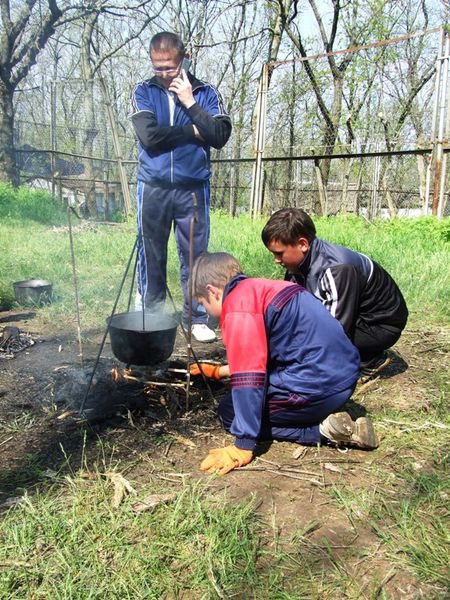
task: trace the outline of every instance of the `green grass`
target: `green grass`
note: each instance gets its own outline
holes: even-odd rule
[[[35,481],[43,481],[44,477],[43,474],[44,468],[43,464],[44,460],[41,454],[28,454],[23,459],[23,463],[18,468],[12,469],[3,469],[0,473],[0,487],[3,494],[8,494],[8,496],[14,496],[15,492],[19,490],[23,491],[24,487]]]
[[[404,467],[399,476],[405,484],[398,496],[385,493],[388,481],[375,485],[372,489],[350,490],[338,487],[332,489],[330,493],[337,505],[343,509],[355,531],[361,523],[368,523],[382,542],[382,556],[393,564],[400,562],[420,580],[429,582],[445,590],[450,583],[448,568],[450,561],[450,538],[448,528],[448,500],[450,496],[450,487],[448,481],[448,469],[438,463],[430,473],[417,471],[417,466]],[[396,477],[395,483],[398,491],[399,482]]]
[[[413,468],[405,469],[401,476],[405,480],[406,488],[397,501],[382,498],[373,505],[369,519],[376,533],[384,543],[392,560],[399,560],[413,570],[421,580],[432,582],[444,588],[450,586],[450,577],[448,568],[450,563],[450,535],[448,527],[450,488],[447,456],[443,461],[437,461],[432,472],[419,472]]]
[[[46,224],[59,224],[65,222],[65,212],[54,198],[48,193],[42,190],[32,190],[24,186],[15,189],[9,184],[0,181],[0,221],[19,224],[25,221]]]
[[[135,516],[131,509],[132,498],[116,510],[111,509],[112,486],[97,472],[87,480],[81,472],[70,477],[46,494],[26,497],[22,505],[10,510],[0,524],[0,596],[6,598],[153,598],[181,598],[185,592],[192,598],[274,598],[288,598],[283,589],[286,583],[280,572],[268,574],[265,569],[272,560],[260,547],[261,526],[254,510],[255,500],[230,505],[225,493],[212,492],[205,484],[185,484],[172,501]],[[287,570],[299,569],[295,564],[286,566]],[[298,583],[290,588],[300,590]],[[306,591],[306,585],[302,584],[301,589]]]
[[[115,437],[98,440],[99,461],[82,457],[80,470],[72,470],[67,457],[56,480],[45,476],[46,457],[36,454],[24,458],[19,468],[1,473],[2,490],[12,497],[30,490],[23,503],[3,513],[0,522],[0,598],[60,598],[239,599],[278,600],[331,598],[389,600],[383,584],[391,568],[410,575],[411,581],[426,583],[429,599],[445,598],[448,590],[449,537],[447,529],[449,496],[448,459],[444,454],[449,441],[448,375],[436,362],[436,369],[416,371],[423,397],[418,394],[421,404],[400,409],[376,395],[372,413],[384,440],[356,474],[360,475],[356,486],[349,474],[327,489],[314,491],[314,500],[329,500],[355,531],[369,530],[375,540],[369,549],[361,542],[333,547],[328,539],[312,541],[313,522],[300,529],[292,522],[292,538],[280,540],[275,514],[272,523],[259,521],[253,497],[238,504],[207,481],[183,480],[171,502],[135,516],[130,507],[135,498],[128,497],[119,509],[111,509],[112,485],[102,474],[128,467],[115,457]],[[391,273],[403,291],[414,322],[425,331],[428,325],[441,328],[448,325],[449,286],[448,271],[450,220],[408,219],[368,223],[362,219],[342,216],[315,220],[319,236],[371,255]],[[12,282],[23,279],[41,278],[53,281],[54,303],[36,310],[35,320],[76,336],[73,273],[65,212],[52,205],[51,197],[22,190],[16,197],[10,188],[0,187],[0,304],[14,305]],[[80,299],[82,333],[87,338],[92,328],[103,330],[106,317],[110,314],[136,235],[133,221],[110,226],[73,220],[73,234]],[[212,213],[210,251],[229,251],[237,256],[248,275],[281,279],[283,273],[260,241],[260,233],[266,219],[251,220],[247,215],[234,220],[224,213]],[[0,432],[4,439],[34,425],[33,415],[23,414],[10,421],[0,420]],[[174,239],[170,240],[169,285],[177,303],[182,304]],[[169,491],[162,483],[153,485],[131,480],[140,495]],[[130,285],[129,277],[118,310],[125,309]],[[380,559],[391,567],[385,572],[376,570]],[[366,572],[364,584],[354,573]]]
[[[408,410],[396,411],[392,409],[372,413],[377,431],[383,436],[376,458],[365,467],[367,485],[356,488],[340,484],[334,485],[327,491],[334,505],[343,511],[355,532],[368,524],[380,541],[378,556],[387,562],[396,571],[400,565],[416,579],[430,584],[430,598],[446,599],[446,590],[450,589],[450,574],[448,568],[450,561],[450,536],[448,528],[450,497],[449,461],[450,421],[447,397],[445,413],[442,399],[435,403],[431,402],[425,410],[413,406]],[[444,383],[439,389],[439,396],[447,396]]]
[[[278,542],[275,531],[271,532],[258,518],[253,497],[245,502],[230,502],[225,492],[212,491],[205,483],[184,484],[173,496],[173,501],[137,515],[130,510],[134,497],[129,497],[119,509],[111,509],[112,485],[99,473],[80,471],[62,479],[44,494],[39,493],[25,498],[22,504],[10,510],[0,523],[0,596],[7,598],[130,598],[217,598],[300,599],[377,597],[358,594],[362,588],[348,573],[345,560],[338,556],[325,538],[319,545],[308,538],[313,527],[295,535],[290,545],[286,546]],[[372,578],[373,588],[381,581],[375,574]],[[165,492],[152,486],[151,493]]]
[[[450,219],[439,221],[430,218],[389,221],[378,221],[372,225],[355,217],[334,217],[316,219],[319,236],[366,253],[382,264],[393,276],[405,295],[410,311],[422,319],[438,321],[448,320],[449,294],[450,285],[448,272]],[[33,209],[27,218],[5,217],[0,221],[0,304],[12,306],[14,302],[13,282],[25,279],[38,278],[50,280],[53,284],[54,301],[52,305],[39,310],[38,318],[58,324],[67,329],[75,320],[75,295],[68,226],[55,226],[62,214],[57,210],[53,222],[45,224],[35,219],[36,213]],[[86,331],[94,327],[103,327],[106,318],[110,313],[135,240],[135,226],[133,221],[113,226],[85,222],[83,227],[73,218],[73,236],[77,281],[79,290],[82,330]],[[228,251],[237,256],[248,275],[280,279],[285,273],[274,262],[260,240],[260,233],[266,219],[251,220],[247,215],[233,220],[224,213],[214,213],[212,217],[210,251]],[[182,305],[178,260],[173,239],[171,239],[168,269],[168,284],[178,308]],[[117,310],[126,310],[133,266],[132,264]]]

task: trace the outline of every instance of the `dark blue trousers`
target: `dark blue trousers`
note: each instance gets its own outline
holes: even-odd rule
[[[330,414],[339,410],[352,395],[354,386],[343,391],[324,398],[311,400],[293,409],[270,411],[270,400],[276,405],[277,399],[273,398],[268,400],[263,416],[259,441],[270,440],[284,440],[307,445],[315,445],[321,442],[321,437],[318,425]],[[219,405],[218,416],[225,430],[229,431],[234,417],[234,412],[231,393],[225,396]],[[285,398],[278,398],[283,402]]]
[[[147,308],[157,310],[162,307],[166,299],[168,242],[173,222],[174,233],[180,262],[180,279],[184,296],[183,317],[186,321],[189,312],[188,297],[189,258],[190,226],[194,211],[193,193],[195,193],[197,205],[193,239],[193,261],[200,254],[207,250],[210,230],[209,207],[209,183],[205,183],[187,188],[167,187],[153,183],[138,182],[137,193],[137,228],[140,239],[138,250],[138,290]],[[207,315],[203,307],[193,299],[192,308],[192,323],[207,323]]]

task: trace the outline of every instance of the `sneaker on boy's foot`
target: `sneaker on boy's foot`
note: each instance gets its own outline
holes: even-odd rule
[[[195,339],[200,342],[212,342],[216,340],[216,333],[205,324],[192,324],[191,332]]]
[[[344,412],[330,414],[320,425],[320,431],[321,435],[338,445],[349,445],[364,449],[374,449],[378,447],[378,440],[372,422],[366,417],[360,417],[354,422],[348,413]]]
[[[373,378],[377,375],[393,361],[388,355],[386,351],[384,351],[374,358],[369,361],[362,362],[360,368],[360,377],[358,381],[360,383],[365,383]]]

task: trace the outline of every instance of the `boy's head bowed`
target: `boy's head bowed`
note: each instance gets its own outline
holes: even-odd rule
[[[192,272],[192,287],[194,298],[208,298],[208,291],[207,286],[212,285],[223,290],[228,282],[235,276],[244,273],[239,261],[230,254],[223,252],[212,253],[206,252],[198,256],[194,264]]]
[[[298,239],[302,237],[307,239],[310,244],[316,236],[316,228],[311,218],[304,210],[297,208],[283,208],[273,213],[264,227],[261,234],[262,240],[266,247],[273,241],[277,241],[283,244],[289,245],[293,245],[297,243]]]

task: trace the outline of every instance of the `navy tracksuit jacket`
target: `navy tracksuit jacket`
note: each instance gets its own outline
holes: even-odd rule
[[[309,251],[305,259],[299,266],[299,271],[294,274],[287,272],[285,279],[302,285],[318,298],[335,318],[339,320],[348,335],[360,352],[362,362],[370,361],[383,350],[391,347],[399,338],[407,322],[408,312],[405,301],[397,285],[390,275],[377,263],[363,254],[315,237],[311,243]]]

